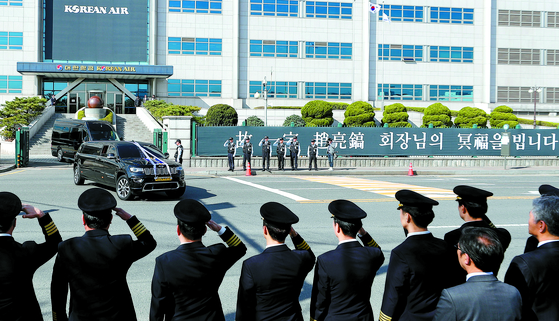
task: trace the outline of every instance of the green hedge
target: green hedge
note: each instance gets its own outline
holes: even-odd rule
[[[210,107],[206,115],[205,122],[207,126],[237,126],[238,120],[238,115],[235,109],[229,105],[225,104],[217,104]]]
[[[485,111],[481,109],[473,107],[463,107],[459,112],[454,122],[458,127],[465,128],[472,128],[474,124],[481,128],[487,128],[487,123],[488,117]]]
[[[245,125],[248,126],[264,126],[264,121],[258,117],[253,115],[253,116],[248,117],[245,121]]]
[[[292,121],[294,123],[294,127],[305,127],[306,123],[305,122],[302,118],[301,116],[294,114],[295,115],[288,116],[285,120],[283,124],[284,127],[288,127],[291,126]]]
[[[519,124],[517,115],[512,114],[513,110],[510,107],[503,105],[497,107],[491,112],[490,117],[490,124],[492,128],[503,128],[504,124],[508,124],[510,128],[515,128]]]
[[[387,123],[389,127],[411,127],[413,126],[409,123],[407,121],[409,117],[406,108],[403,104],[399,103],[395,103],[385,107],[382,120],[383,125]]]
[[[14,100],[5,102],[4,107],[0,109],[0,128],[5,126],[1,134],[4,137],[9,140],[15,138],[15,133],[20,126],[27,126],[37,117],[41,115],[46,106],[47,98],[32,97],[20,98],[16,97]]]
[[[267,109],[301,109],[304,107],[300,106],[268,106]],[[255,107],[252,109],[265,109],[265,106],[257,106],[259,107]]]
[[[348,106],[348,107],[344,114],[344,126],[352,127],[356,127],[363,126],[368,123],[367,127],[373,127],[375,125],[374,119],[375,113],[373,107],[369,103],[362,101],[357,101]],[[373,126],[370,124],[371,122]]]
[[[307,103],[301,110],[301,115],[305,122],[307,127],[312,127],[309,125],[313,124],[317,126],[330,126],[333,122],[333,116],[332,107],[331,103],[325,101],[319,100],[315,100]]]
[[[432,104],[425,109],[423,119],[423,123],[422,127],[428,127],[431,123],[435,128],[446,127],[451,127],[452,125],[451,114],[450,109],[446,106],[442,104],[437,102],[437,103]]]

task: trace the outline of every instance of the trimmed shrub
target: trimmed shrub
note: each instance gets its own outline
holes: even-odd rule
[[[395,103],[385,107],[382,120],[383,125],[386,123],[390,127],[411,127],[413,126],[409,123],[407,121],[409,117],[406,108],[403,104],[399,103]]]
[[[206,115],[206,126],[237,126],[238,120],[238,115],[235,109],[229,105],[225,104],[217,104],[210,107]]]
[[[305,127],[306,123],[305,122],[302,118],[301,116],[294,114],[295,115],[288,116],[285,120],[283,124],[284,127],[287,127],[291,126],[291,122],[295,123],[294,124],[294,127]]]
[[[301,110],[302,117],[305,122],[307,127],[310,127],[309,124],[314,124],[318,126],[329,126],[334,122],[333,118],[332,107],[330,103],[324,101],[318,100],[307,102]]]
[[[364,126],[364,124],[369,123],[367,127],[375,127],[374,119],[375,113],[373,107],[369,103],[362,101],[357,101],[348,106],[348,107],[344,114],[344,126],[355,127]],[[372,126],[370,124],[372,121]]]
[[[256,116],[249,116],[245,121],[246,126],[264,126],[264,121],[258,117]]]
[[[517,115],[512,114],[513,110],[507,106],[503,105],[497,107],[491,112],[489,121],[492,128],[502,128],[505,124],[509,124],[509,127],[512,128],[519,124]]]
[[[349,104],[344,102],[332,102],[330,103],[331,105],[333,110],[346,110],[348,108]]]
[[[44,111],[47,100],[46,98],[33,97],[21,98],[16,97],[13,101],[7,101],[3,104],[4,108],[0,109],[0,127],[5,127],[1,133],[2,136],[9,140],[14,139],[17,128],[28,125]]]
[[[435,103],[425,108],[423,119],[423,123],[422,127],[428,127],[430,123],[434,125],[432,126],[437,128],[443,127],[450,127],[453,125],[451,119],[451,113],[450,109],[446,106],[440,103]]]
[[[473,107],[463,107],[459,112],[454,122],[456,126],[463,128],[472,128],[475,123],[477,126],[483,128],[487,127],[487,123],[488,117],[485,111],[481,109]]]

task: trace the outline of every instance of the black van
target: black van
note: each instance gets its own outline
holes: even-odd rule
[[[120,140],[114,128],[109,122],[97,120],[60,119],[56,119],[54,123],[51,140],[51,154],[56,157],[61,163],[66,158],[73,159],[76,152],[82,143],[88,141],[96,141],[103,140],[118,141]]]

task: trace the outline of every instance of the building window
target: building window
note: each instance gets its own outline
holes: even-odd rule
[[[172,37],[168,37],[168,54],[199,55],[221,55],[222,51],[222,39],[204,38]]]
[[[423,46],[417,45],[410,45],[388,44],[378,44],[378,52],[379,60],[405,60],[422,61],[423,51]]]
[[[0,6],[21,6],[23,5],[22,0],[0,0]]]
[[[559,28],[559,12],[548,12],[548,16],[547,27],[552,28]]]
[[[546,88],[546,103],[559,103],[559,88],[555,87],[550,87]]]
[[[297,98],[297,82],[270,81],[271,82],[267,82],[268,98]],[[263,87],[261,81],[249,81],[249,93],[251,97],[257,92],[263,93]]]
[[[413,6],[391,5],[383,5],[381,11],[379,15],[379,20],[382,20],[383,13],[387,15],[390,19],[392,21],[420,22],[424,21],[423,20],[423,6]]]
[[[430,62],[454,62],[473,63],[473,47],[459,47],[437,46],[430,46]]]
[[[343,19],[352,19],[352,3],[328,2],[324,2],[306,1],[306,17],[313,18],[320,18]]]
[[[169,0],[169,12],[182,12],[195,13],[199,13],[222,14],[222,0]]]
[[[528,92],[531,87],[511,87],[499,86],[497,89],[497,102],[524,102],[528,103],[533,102],[533,94]]]
[[[22,76],[0,76],[0,93],[22,93]]]
[[[298,41],[287,41],[265,40],[250,40],[250,56],[261,57],[298,57]]]
[[[547,65],[559,65],[559,50],[555,50],[549,49],[547,51]]]
[[[473,86],[460,86],[438,85],[430,85],[429,94],[429,100],[434,101],[473,101]]]
[[[169,96],[196,97],[221,97],[222,84],[221,80],[208,80],[172,79],[168,79],[167,90]]]
[[[306,42],[306,58],[317,58],[340,59],[352,59],[352,45],[351,43],[313,42]]]
[[[535,27],[540,27],[541,23],[541,11],[532,11],[510,10],[499,10],[498,15],[498,26],[512,26]]]
[[[320,99],[351,99],[352,91],[352,83],[332,83],[306,82],[305,85],[305,98]]]
[[[22,50],[23,44],[23,32],[0,32],[0,50],[3,49],[18,50]]]
[[[253,15],[276,16],[283,16],[298,17],[298,0],[250,0],[250,14]]]
[[[431,7],[430,9],[431,15],[430,22],[437,23],[467,24],[473,24],[474,14],[474,9],[468,8],[460,8],[438,7]]]
[[[498,64],[511,64],[534,65],[540,65],[540,49],[529,49],[507,48],[498,48]]]
[[[383,97],[385,101],[386,100],[423,100],[423,92],[422,85],[404,84],[378,84],[378,95]]]

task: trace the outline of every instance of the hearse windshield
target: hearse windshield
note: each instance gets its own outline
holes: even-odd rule
[[[125,145],[121,146],[118,146],[118,153],[121,158],[145,158],[144,154],[140,151],[136,145]],[[143,145],[142,147],[144,148],[150,153],[161,159],[165,158],[164,157],[158,149],[153,145]]]
[[[101,123],[89,123],[88,126],[92,137],[90,138],[93,140],[108,140],[115,141],[119,140],[118,136],[109,125]]]

